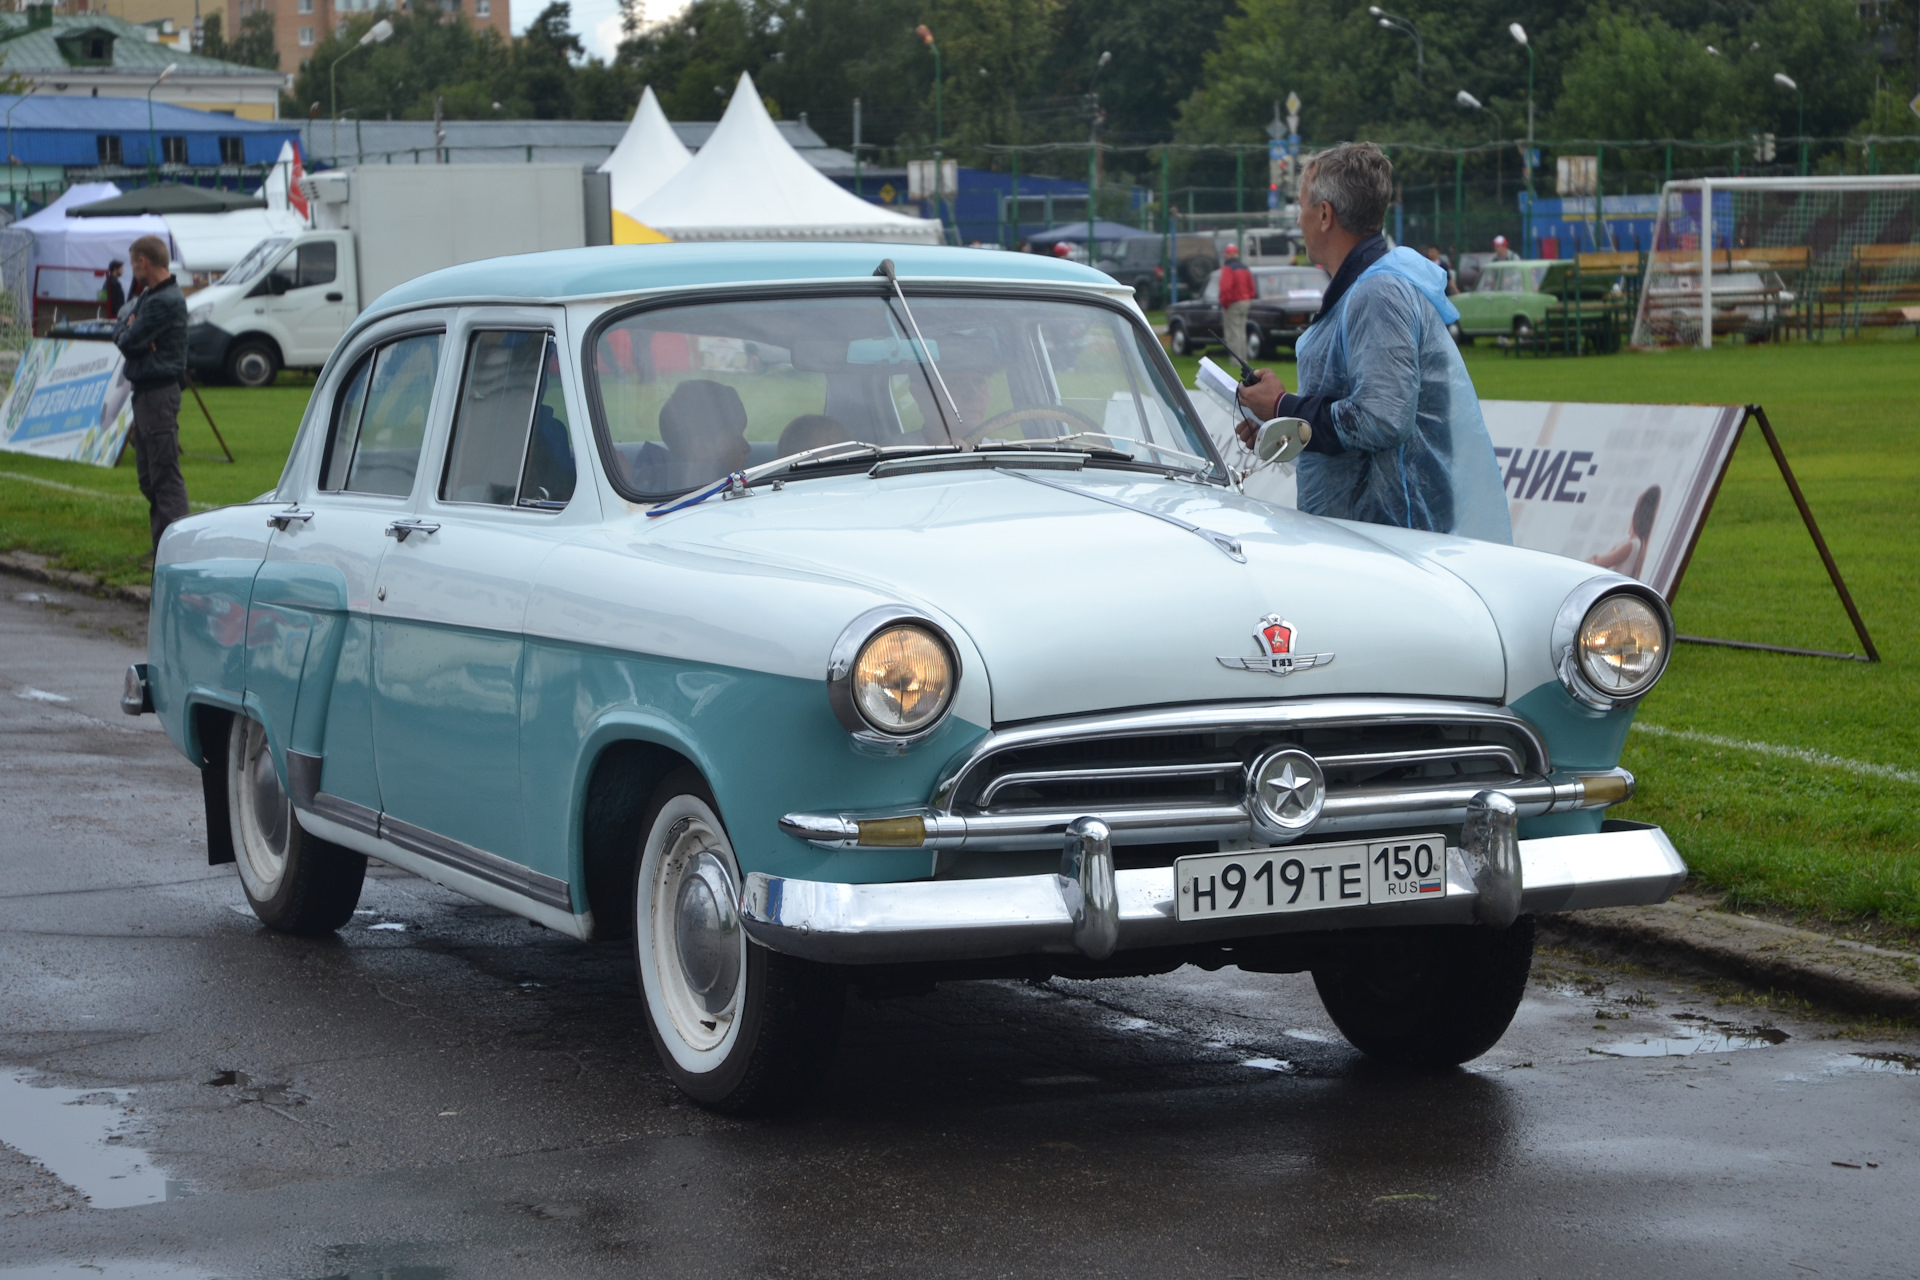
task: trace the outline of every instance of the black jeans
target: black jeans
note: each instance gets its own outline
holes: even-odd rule
[[[135,448],[139,488],[150,504],[150,528],[155,549],[166,527],[189,513],[188,495],[179,465],[178,426],[181,392],[177,384],[134,393],[133,399],[132,441]]]

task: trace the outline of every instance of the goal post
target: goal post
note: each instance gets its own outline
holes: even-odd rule
[[[1795,333],[1808,337],[1853,333],[1878,324],[1920,324],[1920,174],[1773,178],[1720,177],[1668,182],[1663,186],[1640,290],[1632,341],[1635,347],[1694,345],[1710,349],[1717,339],[1769,340]]]

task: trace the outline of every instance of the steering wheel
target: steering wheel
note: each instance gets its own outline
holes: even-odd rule
[[[1080,412],[1061,405],[1044,405],[1009,410],[996,415],[965,434],[970,442],[977,442],[996,427],[1040,420],[1054,420],[1082,427],[1087,431],[1097,435],[1106,434],[1102,426]]]

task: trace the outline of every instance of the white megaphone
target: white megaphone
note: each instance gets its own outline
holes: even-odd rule
[[[1305,450],[1312,438],[1312,429],[1308,421],[1295,417],[1276,417],[1262,423],[1255,437],[1253,452],[1261,464],[1282,464],[1290,462]]]

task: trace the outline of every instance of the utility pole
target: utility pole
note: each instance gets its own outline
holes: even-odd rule
[[[1526,152],[1523,158],[1527,192],[1527,206],[1523,223],[1523,241],[1526,256],[1535,257],[1532,233],[1533,208],[1535,199],[1533,172],[1535,155],[1535,103],[1534,94],[1535,72],[1535,53],[1525,30],[1517,21],[1509,26],[1509,33],[1528,53],[1528,92]]]
[[[1099,173],[1099,129],[1104,120],[1096,87],[1099,74],[1112,60],[1111,51],[1103,51],[1098,60],[1089,84],[1084,106],[1090,122],[1088,167],[1087,234],[1086,246],[1088,265],[1093,265],[1097,258],[1097,196]]]
[[[854,193],[858,196],[863,196],[862,187],[861,162],[862,136],[862,103],[860,97],[854,97],[852,104],[852,149],[854,157]]]
[[[942,144],[943,134],[942,102],[943,80],[941,51],[930,28],[925,24],[920,24],[914,32],[932,53],[934,61],[934,100],[935,122],[934,151],[934,186],[937,218],[941,225],[943,243],[945,239],[944,172]]]

